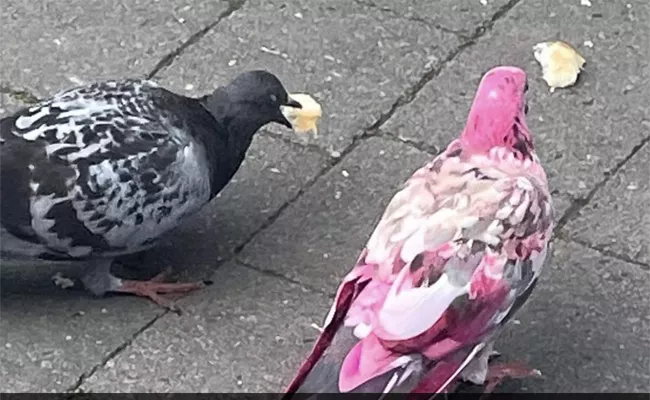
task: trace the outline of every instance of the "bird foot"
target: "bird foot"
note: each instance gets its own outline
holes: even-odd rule
[[[482,399],[488,395],[506,378],[517,379],[521,379],[531,377],[541,377],[542,375],[540,371],[536,369],[532,369],[519,362],[512,362],[510,363],[505,363],[489,366],[488,372],[485,381]]]
[[[142,297],[146,297],[161,306],[175,312],[180,312],[179,308],[170,300],[159,294],[186,293],[200,289],[213,283],[209,281],[201,281],[185,283],[165,283],[164,281],[171,273],[171,268],[166,268],[165,270],[147,281],[123,280],[120,286],[111,291],[121,293],[127,293]]]

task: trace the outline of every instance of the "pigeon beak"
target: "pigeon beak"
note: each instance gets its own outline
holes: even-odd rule
[[[293,126],[289,120],[281,113],[280,114],[275,121],[276,122],[281,124],[285,126],[290,129],[293,129]]]
[[[302,105],[298,102],[295,100],[291,98],[289,98],[286,104],[283,105],[285,106],[295,108],[302,109]]]
[[[275,121],[285,126],[290,129],[293,129],[293,126],[290,121],[286,118],[284,113],[282,111],[282,107],[277,111],[279,111],[279,115],[277,117]],[[286,102],[286,103],[281,106],[286,107],[288,107],[298,109],[302,109],[302,105],[297,101],[293,99],[289,96]]]

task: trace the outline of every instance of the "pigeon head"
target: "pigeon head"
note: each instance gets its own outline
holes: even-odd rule
[[[491,69],[484,75],[480,83],[470,110],[466,125],[461,136],[462,146],[471,151],[484,153],[496,147],[504,147],[523,156],[529,155],[533,149],[532,138],[526,122],[526,116],[528,109],[525,98],[525,94],[528,88],[527,77],[524,71],[516,67],[502,66]]]
[[[227,93],[230,104],[229,108],[231,113],[241,113],[260,127],[268,123],[273,122],[279,123],[291,129],[293,125],[286,119],[282,112],[282,106],[289,107],[302,108],[301,104],[290,98],[286,90],[278,78],[273,74],[269,72],[261,70],[254,70],[245,72],[237,76],[229,85],[224,88]]]

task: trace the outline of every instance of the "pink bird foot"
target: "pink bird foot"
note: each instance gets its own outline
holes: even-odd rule
[[[157,304],[172,311],[179,311],[172,301],[161,296],[159,294],[186,293],[200,289],[211,283],[211,282],[202,281],[185,283],[165,283],[164,280],[171,272],[171,268],[167,268],[162,272],[147,281],[129,280],[122,280],[122,284],[111,291],[122,293],[127,293],[142,297],[148,298]]]
[[[541,377],[542,375],[540,371],[536,369],[532,369],[519,362],[513,362],[509,363],[504,363],[490,366],[485,380],[482,399],[488,395],[506,378],[517,379],[522,379],[530,377]]]

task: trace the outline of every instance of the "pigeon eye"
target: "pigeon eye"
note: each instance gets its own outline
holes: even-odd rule
[[[270,97],[271,102],[273,103],[277,102],[277,96],[275,94],[271,94]]]

